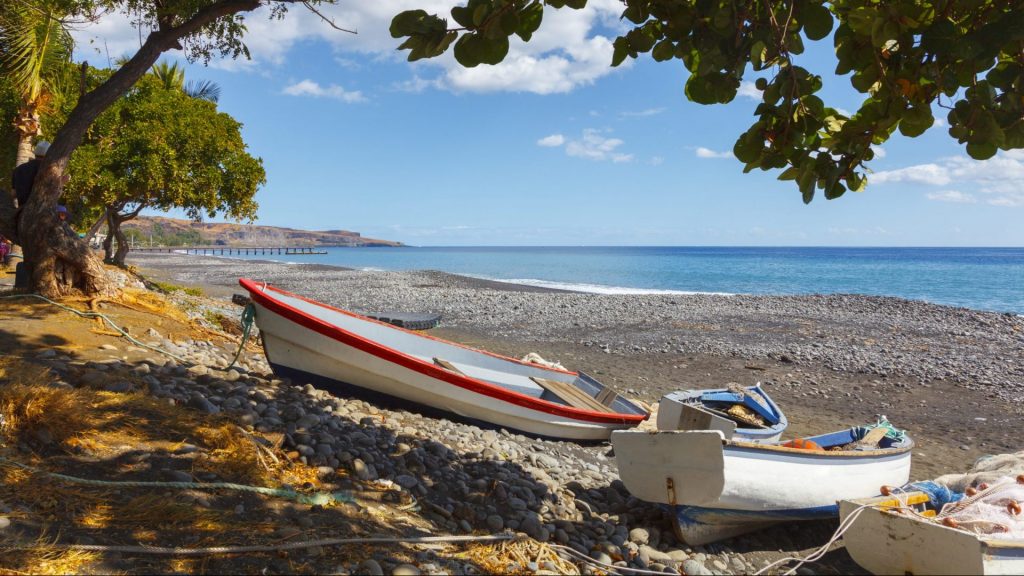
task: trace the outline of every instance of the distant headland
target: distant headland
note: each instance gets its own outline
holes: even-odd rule
[[[209,223],[162,217],[141,216],[122,225],[126,235],[137,244],[164,245],[263,246],[268,245],[307,246],[392,247],[405,246],[401,242],[363,237],[359,232],[336,230],[313,231],[270,226],[231,223]]]

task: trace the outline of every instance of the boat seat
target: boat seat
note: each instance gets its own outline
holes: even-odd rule
[[[615,413],[615,411],[572,384],[544,378],[534,377],[529,378],[562,400],[569,405],[574,407],[598,412]]]

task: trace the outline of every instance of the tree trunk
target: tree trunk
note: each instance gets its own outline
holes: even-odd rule
[[[63,187],[63,176],[72,153],[93,121],[130,88],[149,70],[163,52],[173,48],[180,48],[179,39],[201,33],[202,28],[222,17],[259,8],[261,0],[220,0],[197,11],[191,19],[177,26],[151,32],[134,56],[94,90],[82,96],[55,137],[36,177],[32,195],[20,215],[19,231],[26,262],[31,268],[31,288],[43,296],[59,297],[80,291],[90,295],[106,294],[117,291],[105,275],[101,264],[81,239],[65,235],[54,211]]]
[[[33,159],[34,158],[32,136],[30,135],[19,133],[15,166],[19,166]],[[12,189],[12,195],[14,192]]]
[[[84,238],[85,242],[90,245],[98,232],[103,226],[107,224],[108,219],[109,207],[88,230]],[[108,234],[109,232],[109,226],[108,228]]]
[[[115,225],[111,222],[116,212],[108,208],[105,216],[107,223],[108,232],[106,237],[103,242],[104,256],[104,262],[111,263],[113,259],[113,249],[114,229]]]
[[[54,171],[42,172],[37,179],[34,194],[22,211],[19,224],[20,240],[29,269],[32,289],[43,296],[57,298],[80,292],[91,295],[103,295],[117,291],[105,274],[101,264],[80,238],[68,231],[56,215],[54,204],[45,201],[37,192],[51,187],[57,189],[59,194],[60,184]]]
[[[116,226],[112,233],[116,236],[118,246],[113,258],[113,264],[124,267],[126,256],[129,250],[128,240],[121,228],[122,220],[118,219]]]

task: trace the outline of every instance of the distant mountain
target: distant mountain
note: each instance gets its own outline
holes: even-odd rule
[[[269,226],[226,223],[208,223],[161,217],[140,216],[122,225],[126,234],[137,237],[137,241],[144,242],[152,236],[154,243],[171,244],[190,244],[236,246],[257,246],[261,247],[280,246],[403,246],[401,242],[368,238],[364,237],[358,232],[343,230],[313,231]]]

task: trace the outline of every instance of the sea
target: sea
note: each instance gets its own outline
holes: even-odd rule
[[[794,295],[835,293],[891,296],[952,306],[1024,315],[1024,248],[740,247],[401,247],[343,248],[327,248],[327,255],[301,256],[250,256],[246,258],[324,264],[368,270],[436,270],[468,276],[545,287],[606,294],[690,294],[694,293]]]

